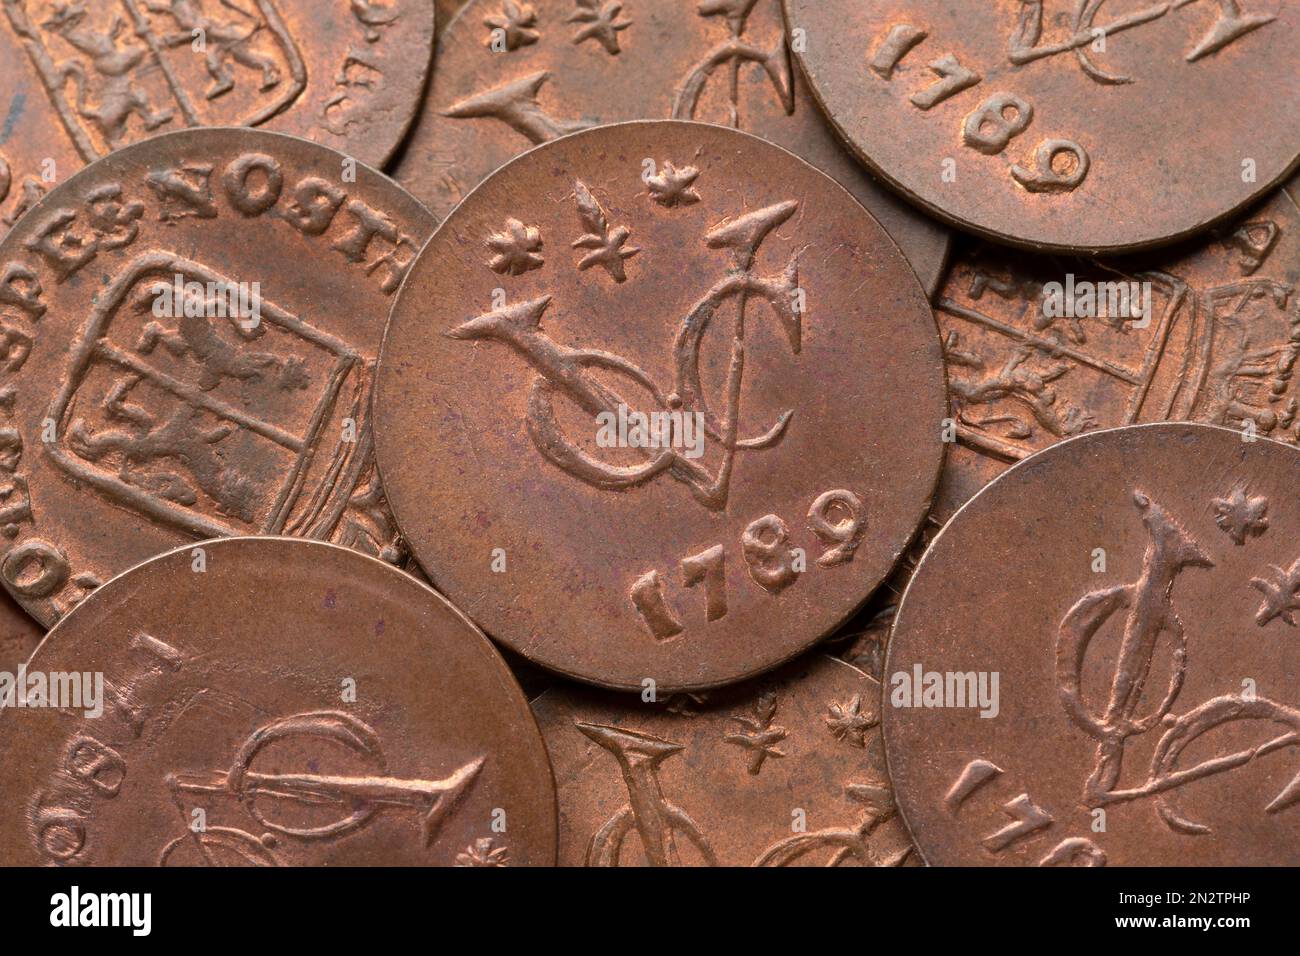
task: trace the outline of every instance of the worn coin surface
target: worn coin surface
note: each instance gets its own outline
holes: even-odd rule
[[[6,592],[0,592],[0,672],[15,674],[19,665],[23,664],[46,633],[45,629],[33,618]]]
[[[602,127],[544,145],[505,166],[463,202],[426,245],[399,294],[382,349],[374,400],[379,469],[400,527],[435,585],[495,637],[541,665],[605,687],[691,689],[729,683],[788,660],[841,623],[889,571],[925,514],[942,457],[941,426],[946,407],[939,341],[922,288],[886,232],[832,180],[784,150],[726,127],[656,120]]]
[[[1160,253],[1092,264],[1074,259],[1026,256],[986,244],[962,250],[934,301],[944,342],[957,439],[946,461],[934,515],[940,523],[1010,464],[1059,440],[1094,429],[1148,421],[1189,420],[1243,429],[1292,444],[1300,442],[1300,382],[1296,379],[1300,334],[1300,180],[1294,180],[1265,203],[1213,235]]]
[[[721,690],[676,696],[659,703],[644,703],[641,697],[566,684],[549,690],[533,704],[555,771],[559,804],[561,865],[585,866],[704,865],[737,866],[834,865],[893,866],[916,861],[889,791],[879,733],[879,684],[840,660],[814,654],[766,677]]]
[[[391,155],[417,111],[429,69],[434,27],[433,0],[250,0],[240,3],[211,0],[0,0],[0,235],[52,185],[108,152],[151,135],[195,126],[248,125],[304,136],[379,167]]]
[[[640,119],[693,119],[741,128],[789,149],[838,180],[882,222],[904,251],[929,292],[938,282],[947,248],[947,232],[875,183],[831,132],[793,66],[782,25],[779,0],[634,0],[472,0],[439,36],[439,60],[422,113],[394,172],[397,179],[443,217],[482,179],[531,146],[595,124]]]
[[[1284,0],[965,0],[784,0],[790,31],[802,38],[793,48],[816,96],[859,156],[913,201],[957,226],[1023,246],[1090,253],[1129,251],[1190,235],[1238,210],[1282,181],[1300,157],[1300,112],[1288,106],[1300,100],[1300,64],[1293,52],[1300,39],[1300,5]]]
[[[1300,784],[1297,777],[1300,705],[1295,678],[1300,604],[1300,450],[1210,425],[1165,423],[1101,431],[1062,442],[1017,465],[974,498],[935,538],[904,595],[887,652],[882,723],[889,768],[899,806],[926,861],[940,865],[1295,865],[1300,859]]]
[[[186,546],[147,562],[112,580],[61,622],[29,662],[28,673],[103,675],[103,709],[28,707],[0,711],[1,792],[0,855],[7,865],[554,865],[556,849],[556,796],[544,744],[524,698],[508,669],[480,632],[440,596],[390,565],[330,544],[283,538],[237,538]]]
[[[368,403],[374,361],[386,318],[400,281],[433,224],[429,212],[394,182],[331,149],[290,136],[241,128],[201,128],[155,137],[111,154],[57,187],[0,242],[0,446],[0,581],[39,620],[49,624],[107,577],[188,540],[234,534],[280,534],[330,539],[397,561],[401,550],[373,472]]]

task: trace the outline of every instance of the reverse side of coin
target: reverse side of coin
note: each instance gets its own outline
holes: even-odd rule
[[[878,728],[879,685],[860,671],[836,659],[815,655],[752,682],[699,695],[681,695],[660,703],[641,703],[639,697],[566,685],[550,690],[533,703],[555,769],[559,802],[561,866],[750,866],[824,865],[897,866],[916,859],[889,792]]]
[[[1300,207],[1295,179],[1264,204],[1213,236],[1159,254],[1095,264],[1060,258],[1030,258],[988,245],[965,251],[954,262],[936,302],[954,408],[956,442],[947,459],[934,514],[939,524],[1009,465],[1057,441],[1093,429],[1160,420],[1198,421],[1243,430],[1292,444],[1300,442],[1300,392],[1296,364],[1300,351]]]
[[[35,617],[50,624],[102,581],[138,562],[189,540],[236,534],[277,534],[328,539],[397,561],[402,554],[374,473],[367,403],[381,331],[401,279],[433,224],[427,210],[392,181],[329,148],[280,134],[239,128],[204,128],[168,134],[129,146],[90,166],[53,190],[0,244],[0,320],[6,358],[0,368],[3,493],[0,581]]]
[[[975,497],[936,537],[907,589],[894,625],[885,667],[882,726],[896,798],[921,853],[933,865],[1295,865],[1300,859],[1300,792],[1296,765],[1300,704],[1295,682],[1300,584],[1300,450],[1269,440],[1244,441],[1239,432],[1207,425],[1170,423],[1105,430],[1059,443],[1016,466]]]
[[[808,647],[849,615],[895,563],[926,511],[942,456],[941,425],[946,406],[938,338],[922,288],[886,232],[832,180],[783,150],[747,134],[697,123],[661,121],[606,126],[537,148],[499,171],[463,202],[424,249],[399,295],[384,342],[375,397],[377,451],[384,483],[400,527],[435,584],[495,637],[543,666],[607,687],[691,689],[728,683],[770,668]]]
[[[152,135],[196,126],[247,125],[303,136],[378,167],[388,160],[414,116],[429,72],[434,28],[433,0],[252,0],[239,4],[197,0],[4,0],[0,5],[0,206],[0,235],[49,188],[108,152]]]
[[[102,679],[102,698],[88,706],[27,706],[0,711],[0,765],[4,766],[0,851],[5,865],[554,865],[556,843],[554,784],[539,730],[509,670],[480,632],[436,593],[391,566],[337,546],[294,539],[242,538],[207,542],[158,557],[114,579],[62,621],[29,662],[28,673]]]
[[[395,176],[442,218],[479,182],[509,160],[537,144],[596,124],[641,119],[692,119],[740,128],[791,150],[839,181],[880,220],[904,251],[928,292],[937,286],[949,242],[946,231],[874,183],[831,132],[792,65],[777,0],[696,3],[683,0],[529,0],[471,0],[440,35],[437,69],[422,113],[396,168]]]
[[[1101,254],[1151,247],[1188,236],[1234,213],[1284,180],[1300,156],[1300,112],[1285,106],[1300,101],[1300,62],[1292,55],[1300,36],[1300,7],[1283,0],[1149,2],[1138,0],[1106,3],[1089,0],[888,0],[867,4],[854,0],[784,0],[789,29],[803,36],[795,54],[827,114],[861,158],[912,200],[953,224],[997,240],[1034,248]]]

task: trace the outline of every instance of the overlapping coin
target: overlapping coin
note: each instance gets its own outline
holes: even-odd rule
[[[45,634],[45,629],[6,593],[0,593],[0,672],[14,674],[27,659]]]
[[[991,238],[1035,248],[1094,253],[1139,249],[1186,237],[1234,213],[1284,180],[1300,157],[1300,113],[1288,106],[1300,100],[1300,63],[1293,53],[1300,34],[1300,7],[1282,0],[925,0],[783,0],[796,55],[827,114],[861,158],[915,202],[947,221]]]
[[[79,697],[0,710],[1,858],[6,865],[410,865],[509,866],[554,864],[557,841],[554,786],[543,743],[527,703],[500,657],[462,615],[422,584],[382,562],[330,544],[281,538],[239,538],[182,548],[144,563],[106,584],[59,624],[28,663],[27,676],[45,676],[51,695],[79,691]]]
[[[814,654],[770,676],[723,690],[677,697],[662,703],[638,703],[638,697],[565,685],[550,690],[533,704],[555,769],[560,800],[560,865],[613,866],[763,866],[818,865],[895,866],[914,861],[911,845],[897,816],[886,777],[879,733],[879,685],[860,671],[833,658]]]
[[[895,797],[925,860],[937,865],[1296,865],[1300,849],[1300,697],[1295,682],[1300,601],[1300,449],[1210,425],[1168,423],[1105,430],[1060,442],[1017,465],[972,499],[934,539],[907,590],[895,621],[885,667],[882,726]]]
[[[404,284],[385,335],[375,396],[377,454],[385,491],[414,553],[437,587],[495,637],[543,666],[586,681],[618,688],[696,689],[729,683],[773,667],[812,645],[852,612],[894,565],[926,511],[942,457],[943,371],[933,318],[911,268],[880,226],[833,181],[789,153],[745,133],[703,124],[661,121],[613,125],[546,144],[507,165],[467,197],[426,246]]]
[[[277,534],[328,539],[396,560],[402,553],[373,471],[368,403],[374,361],[391,300],[433,223],[425,208],[390,180],[329,148],[280,134],[237,128],[202,128],[159,136],[117,151],[58,186],[0,242],[1,441],[0,581],[37,618],[50,624],[102,581],[146,558],[196,538],[241,534]]]
[[[874,183],[831,133],[793,66],[781,20],[779,0],[635,0],[471,0],[440,34],[438,62],[422,112],[394,175],[441,217],[496,168],[535,145],[596,124],[642,119],[695,119],[744,129],[791,150],[838,180],[878,218],[899,244],[929,291],[937,285],[947,248],[946,232]]]
[[[247,125],[304,136],[377,166],[385,162],[399,143],[420,103],[431,58],[434,24],[433,0],[328,0],[251,0],[242,4],[210,0],[2,0],[0,8],[0,235],[52,185],[64,181],[83,165],[147,136],[196,126]]]

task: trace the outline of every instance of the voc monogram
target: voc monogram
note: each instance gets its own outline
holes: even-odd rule
[[[544,458],[585,483],[607,490],[626,490],[665,475],[685,484],[704,507],[718,511],[726,506],[735,457],[741,451],[760,451],[774,447],[785,433],[795,412],[787,410],[761,434],[741,437],[741,397],[745,367],[745,329],[749,299],[758,298],[771,307],[794,353],[800,352],[802,315],[796,305],[799,282],[797,256],[792,258],[783,274],[763,277],[754,272],[755,256],[767,236],[796,212],[797,201],[776,204],[713,228],[703,238],[710,248],[730,251],[733,265],[681,321],[672,347],[675,387],[668,393],[633,362],[604,350],[568,347],[547,336],[540,322],[553,297],[548,295],[481,315],[444,333],[458,340],[494,339],[516,351],[537,373],[528,398],[527,425],[534,446]],[[644,450],[648,461],[627,467],[593,458],[562,431],[553,402],[562,395],[592,417],[629,407],[622,397],[595,377],[596,370],[622,376],[649,392],[659,409],[701,414],[706,436],[722,449],[722,459],[715,473],[672,448]],[[625,281],[624,261],[638,250],[625,245],[627,229],[610,230],[602,210],[580,182],[577,191],[582,221],[588,232],[574,245],[588,251],[578,268],[602,265],[616,282]],[[730,361],[722,410],[714,410],[705,396],[700,373],[700,353],[707,331],[725,303],[735,301],[735,312]],[[540,266],[540,256],[530,258],[511,246],[512,236],[492,236],[493,270],[515,274]],[[510,228],[519,243],[529,239],[530,232],[516,221]]]

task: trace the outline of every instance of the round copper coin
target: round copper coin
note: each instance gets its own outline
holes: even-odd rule
[[[765,678],[701,695],[680,695],[656,704],[630,695],[566,685],[549,690],[533,704],[555,770],[559,805],[561,866],[772,866],[805,865],[894,866],[916,861],[906,833],[897,816],[884,767],[879,731],[879,684],[843,661],[815,654]]]
[[[929,292],[937,285],[947,248],[947,232],[874,183],[831,132],[792,65],[777,0],[750,0],[698,3],[679,0],[471,0],[441,33],[436,71],[422,113],[394,171],[397,179],[443,217],[479,182],[509,160],[537,144],[595,124],[642,119],[695,119],[744,129],[791,150],[839,181],[880,220],[903,250]]]
[[[1285,0],[913,0],[783,0],[798,59],[826,113],[860,157],[913,201],[959,227],[1017,245],[1094,254],[1149,247],[1190,235],[1235,212],[1282,181],[1300,157],[1300,92],[1300,5]]]
[[[304,136],[379,167],[392,154],[416,112],[429,70],[434,30],[433,0],[243,0],[1,0],[0,5],[0,221],[0,235],[51,186],[110,151],[155,134],[196,126],[247,125]]]
[[[144,563],[108,583],[58,625],[27,664],[28,682],[39,673],[51,689],[45,703],[0,709],[0,758],[4,812],[0,814],[0,859],[7,865],[442,865],[487,866],[554,865],[556,849],[556,795],[544,744],[525,700],[507,667],[478,630],[436,593],[389,565],[330,544],[282,538],[238,538],[187,546]]]
[[[1300,860],[1300,786],[1297,776],[1300,706],[1295,680],[1300,620],[1300,450],[1212,425],[1167,423],[1100,431],[1059,443],[1011,469],[974,498],[940,532],[922,560],[898,611],[886,659],[882,722],[889,768],[899,806],[925,860],[934,865],[1296,865]]]
[[[53,190],[0,243],[0,536],[0,580],[35,617],[50,624],[107,577],[188,540],[239,534],[280,534],[332,540],[398,561],[401,549],[373,472],[368,406],[373,365],[391,300],[433,223],[426,209],[393,182],[332,149],[289,136],[244,128],[205,128],[171,133],[129,146],[93,164]]]
[[[941,423],[946,407],[940,346],[923,291],[901,253],[877,222],[827,176],[767,141],[723,127],[674,120],[604,126],[541,146],[504,167],[462,202],[425,247],[401,290],[384,340],[375,394],[376,447],[383,481],[399,525],[434,584],[499,640],[545,667],[607,687],[681,689],[725,684],[770,668],[812,645],[854,610],[895,563],[926,511],[942,457]]]

